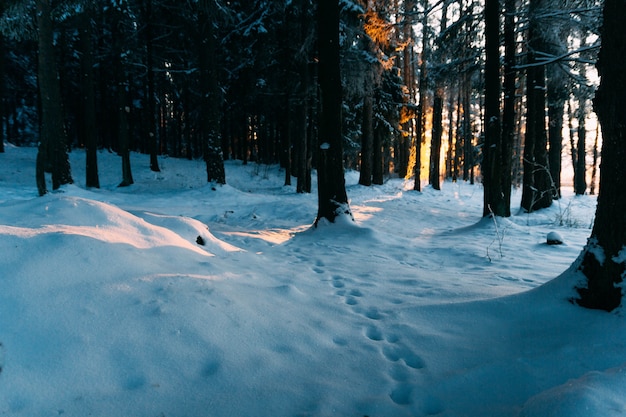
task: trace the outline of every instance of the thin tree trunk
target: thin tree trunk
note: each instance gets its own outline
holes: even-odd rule
[[[425,125],[424,121],[425,117],[425,110],[427,99],[427,87],[428,81],[426,64],[428,57],[428,16],[425,14],[422,20],[422,47],[420,63],[418,84],[419,92],[419,101],[416,114],[415,143],[415,155],[414,182],[414,191],[421,191],[421,146],[424,139]],[[428,0],[423,0],[423,9],[427,11],[428,5]]]
[[[441,169],[440,165],[442,133],[443,129],[443,96],[441,89],[437,89],[435,93],[433,104],[433,124],[431,138],[431,147],[429,171],[429,184],[436,190],[441,190],[440,181],[440,173]]]
[[[372,165],[373,135],[373,105],[372,94],[369,80],[366,80],[365,85],[365,89],[363,99],[362,139],[361,148],[361,158],[359,184],[369,186],[372,184]]]
[[[148,129],[147,145],[150,158],[150,169],[155,172],[160,172],[157,155],[158,151],[158,139],[156,131],[157,118],[156,111],[155,82],[153,43],[152,0],[145,0],[146,28],[145,27],[146,45],[146,63],[147,71],[146,94],[147,107]]]
[[[595,191],[597,174],[598,152],[599,137],[600,135],[599,129],[599,125],[596,125],[595,137],[594,141],[593,152],[593,157],[592,170],[591,175],[590,190],[589,195],[595,195]]]
[[[587,187],[586,180],[586,110],[585,99],[581,98],[578,111],[577,147],[576,168],[575,195],[584,195]]]
[[[505,0],[505,10],[503,36],[505,48],[504,68],[502,124],[501,138],[502,142],[502,187],[505,216],[509,217],[511,213],[511,190],[513,182],[513,163],[515,142],[516,102],[516,93],[517,73],[515,69],[516,61],[515,24],[516,0]]]

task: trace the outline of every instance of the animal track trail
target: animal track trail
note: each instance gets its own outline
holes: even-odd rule
[[[328,281],[336,296],[341,298],[346,306],[354,313],[361,317],[363,323],[362,334],[369,342],[378,346],[382,360],[388,363],[387,373],[393,384],[388,394],[393,403],[403,406],[419,405],[425,415],[432,415],[440,413],[443,409],[440,402],[433,398],[420,398],[421,394],[417,387],[417,381],[419,374],[427,367],[424,359],[414,351],[410,344],[403,341],[401,335],[387,331],[389,322],[394,318],[393,311],[382,309],[377,305],[369,305],[366,294],[361,290],[367,283],[360,284],[339,274],[330,277]],[[335,338],[334,341],[337,346],[345,346],[349,342],[343,338]],[[393,305],[401,304],[391,301]],[[320,265],[315,266],[321,269]]]

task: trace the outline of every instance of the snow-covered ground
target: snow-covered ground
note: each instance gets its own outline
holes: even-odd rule
[[[203,162],[160,158],[161,174],[148,170],[148,156],[133,154],[135,185],[120,190],[121,164],[117,155],[99,152],[101,189],[84,189],[84,151],[73,151],[71,159],[76,184],[37,198],[34,176],[35,150],[9,146],[0,157],[0,377],[0,415],[20,417],[58,416],[193,417],[348,416],[355,417],[444,416],[449,417],[564,416],[605,417],[626,415],[626,328],[622,310],[612,313],[584,310],[568,302],[578,277],[570,268],[588,238],[595,208],[595,198],[566,196],[551,208],[532,215],[517,213],[509,219],[482,219],[482,188],[478,185],[444,183],[441,193],[426,187],[422,194],[411,191],[411,183],[396,178],[379,187],[359,187],[357,173],[346,173],[348,192],[356,221],[310,228],[317,210],[317,194],[297,195],[294,187],[285,187],[279,167],[227,162],[227,186],[206,185]],[[565,245],[549,246],[544,242],[552,230],[564,237]],[[520,206],[517,191],[512,205]]]

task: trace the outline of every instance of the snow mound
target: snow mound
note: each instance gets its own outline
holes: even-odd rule
[[[110,204],[73,196],[66,196],[62,194],[53,194],[43,198],[23,201],[12,204],[6,204],[0,207],[0,217],[5,218],[18,219],[11,225],[0,225],[0,234],[10,236],[26,238],[47,234],[66,235],[78,235],[109,243],[125,244],[141,249],[160,247],[177,247],[207,256],[213,255],[195,244],[195,237],[187,239],[167,228],[154,224]],[[205,238],[210,235],[206,227],[202,234]],[[228,247],[217,244],[213,246],[223,249]],[[195,229],[199,228],[197,223],[192,223]],[[22,214],[28,212],[28,217]]]
[[[579,378],[570,380],[563,384],[543,392],[529,399],[521,412],[520,417],[549,417],[553,416],[586,417],[593,415],[611,417],[617,417],[626,415],[626,364],[603,372],[593,371],[588,373]]]

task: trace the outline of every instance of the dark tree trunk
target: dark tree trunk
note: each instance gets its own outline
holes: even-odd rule
[[[575,179],[575,195],[584,195],[587,187],[586,180],[586,120],[585,122],[586,111],[585,100],[581,99],[578,111],[577,146],[577,151],[575,173],[576,171]]]
[[[515,138],[516,104],[516,90],[517,74],[515,68],[516,43],[515,40],[515,24],[516,0],[505,0],[505,11],[503,36],[505,49],[503,90],[504,90],[501,139],[502,141],[502,171],[503,197],[505,208],[505,217],[510,216],[511,212],[510,208],[511,204],[511,189],[513,181],[513,159]]]
[[[623,275],[626,268],[626,258],[623,253],[626,245],[626,161],[626,120],[623,115],[623,105],[626,101],[626,74],[623,67],[623,59],[626,54],[626,33],[623,26],[623,16],[626,16],[626,3],[622,0],[605,0],[603,13],[604,21],[601,30],[602,44],[597,65],[601,80],[594,102],[595,109],[601,125],[603,135],[602,156],[598,202],[594,224],[589,242],[581,255],[580,269],[586,278],[586,286],[578,289],[579,297],[577,303],[585,307],[611,311],[621,304],[623,290],[619,284],[623,281]]]
[[[372,184],[372,165],[373,157],[372,153],[373,149],[373,103],[371,90],[368,86],[369,82],[366,80],[366,86],[363,98],[362,130],[361,153],[361,158],[359,184],[369,186]]]
[[[36,8],[39,52],[38,59],[38,78],[41,108],[41,130],[39,151],[36,174],[39,194],[43,195],[47,192],[46,188],[44,171],[49,167],[52,172],[53,191],[57,189],[63,184],[73,183],[67,151],[67,140],[62,111],[60,86],[54,50],[54,40],[53,25],[49,0],[36,0]]]
[[[146,25],[145,29],[146,45],[146,66],[147,70],[146,93],[148,129],[147,143],[150,160],[150,169],[155,172],[160,172],[157,155],[158,151],[158,138],[156,132],[157,117],[156,112],[155,81],[153,43],[153,31],[152,0],[145,0],[145,6]]]
[[[221,141],[220,121],[221,115],[221,97],[216,56],[217,52],[215,26],[215,6],[209,1],[202,1],[199,7],[199,20],[200,30],[198,42],[198,57],[200,77],[201,105],[200,127],[203,140],[203,155],[206,165],[207,181],[222,184],[226,183],[224,162]]]
[[[94,80],[93,74],[94,60],[92,42],[92,25],[90,12],[85,11],[79,18],[80,30],[81,62],[80,60],[81,72],[81,87],[83,103],[82,109],[83,109],[82,133],[86,151],[86,187],[100,188],[98,172],[97,155],[97,135]]]
[[[291,105],[288,94],[285,94],[285,105],[282,130],[281,138],[284,151],[284,157],[283,166],[285,171],[284,180],[284,185],[287,186],[291,185],[292,167],[292,137],[291,114]]]
[[[428,40],[428,16],[425,14],[422,20],[422,48],[420,65],[419,70],[418,84],[419,92],[419,101],[415,120],[416,124],[415,131],[415,149],[414,188],[415,191],[421,191],[421,147],[425,130],[425,110],[427,99],[427,86],[428,82],[426,61],[427,63],[429,49]],[[423,5],[425,11],[428,7],[428,0],[423,0]]]
[[[120,73],[118,73],[117,97],[118,103],[118,120],[119,154],[121,156],[122,166],[122,180],[118,187],[130,186],[134,183],[131,166],[129,144],[129,135],[128,114],[130,111],[130,107],[127,103],[127,86],[125,82],[121,80],[123,76],[123,72],[119,68]]]
[[[4,62],[4,37],[0,32],[0,154],[5,152],[4,144],[5,134],[4,124],[5,118],[5,77],[4,73],[5,69]],[[3,10],[0,6],[0,14]]]
[[[433,122],[431,140],[431,148],[429,170],[429,184],[436,190],[440,190],[440,170],[441,144],[443,128],[443,95],[441,90],[437,89],[435,93],[433,104]]]
[[[385,135],[384,128],[379,124],[374,123],[373,126],[372,158],[372,184],[382,185],[384,181],[385,163],[385,156],[383,151],[384,135]]]
[[[539,63],[537,52],[546,51],[545,42],[541,36],[541,23],[537,15],[542,9],[544,0],[531,0],[529,8],[529,48],[530,66],[527,71],[527,107],[526,130],[524,153],[524,176],[521,206],[525,210],[529,212],[548,207],[552,204],[554,189],[550,176],[547,151],[547,135],[545,121],[546,93],[545,74],[545,67]]]
[[[466,73],[463,88],[463,119],[462,124],[463,146],[463,181],[470,181],[473,175],[474,157],[474,149],[472,128],[470,102],[471,104],[471,96],[470,75]]]
[[[298,153],[297,180],[296,191],[299,193],[310,193],[311,191],[310,187],[311,165],[309,156],[310,150],[310,141],[308,133],[307,118],[308,112],[307,99],[307,95],[304,93],[296,107],[296,111],[299,140]],[[308,80],[308,75],[306,79]]]
[[[485,28],[486,50],[485,77],[485,140],[483,151],[482,171],[484,191],[483,217],[491,214],[504,217],[510,215],[506,210],[502,177],[502,146],[500,106],[500,60],[499,47],[500,25],[500,9],[499,0],[485,0]]]
[[[343,167],[342,124],[342,90],[340,72],[339,33],[339,0],[319,0],[317,13],[319,59],[318,70],[318,78],[321,103],[321,111],[319,123],[318,197],[318,212],[315,222],[315,226],[323,218],[333,223],[338,215],[351,215],[346,191]]]
[[[589,195],[595,195],[596,180],[597,176],[598,151],[599,138],[600,134],[598,124],[596,127],[595,136],[592,154],[593,159],[592,164],[591,180],[590,184],[590,188]]]
[[[561,196],[561,165],[563,134],[562,133],[564,121],[565,103],[568,98],[567,79],[566,75],[559,64],[552,64],[547,66],[547,89],[548,125],[549,151],[548,155],[550,175],[553,185],[553,198],[558,200]],[[560,47],[552,45],[550,52],[556,56],[565,52]]]

